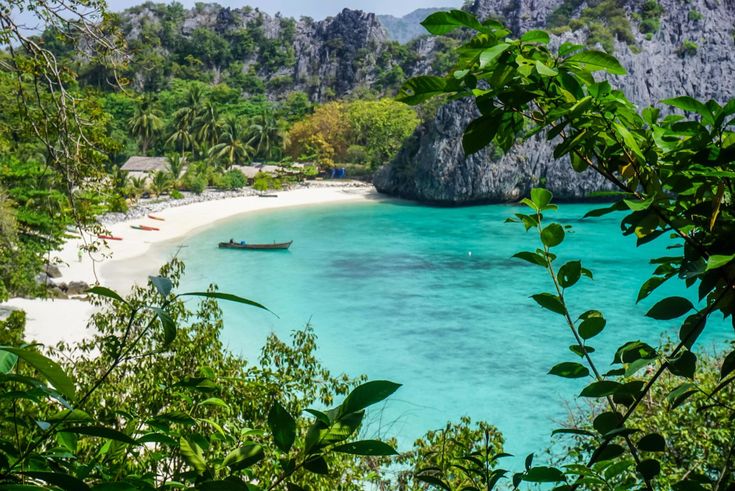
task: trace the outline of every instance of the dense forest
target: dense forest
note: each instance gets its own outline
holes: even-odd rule
[[[637,300],[655,296],[662,283],[680,281],[695,294],[658,298],[646,315],[676,328],[671,343],[656,347],[636,340],[623,340],[609,367],[595,353],[593,342],[609,326],[594,304],[575,311],[574,286],[595,277],[583,258],[565,258],[558,247],[574,238],[570,224],[553,221],[557,206],[550,191],[536,186],[519,203],[526,208],[508,219],[530,236],[528,248],[514,256],[526,267],[542,268],[548,275],[548,289],[529,298],[556,320],[571,344],[548,375],[587,381],[579,397],[591,403],[554,432],[563,450],[530,449],[522,464],[505,469],[502,435],[490,424],[447,414],[452,421],[398,454],[395,440],[362,433],[366,417],[401,387],[398,383],[332,374],[315,358],[316,338],[310,326],[295,332],[289,342],[270,336],[258,360],[242,360],[223,347],[221,301],[267,311],[267,306],[211,286],[194,292],[178,291],[184,265],[176,259],[126,296],[99,285],[88,292],[99,311],[90,319],[95,333],[81,344],[46,349],[24,338],[24,315],[17,311],[2,323],[0,335],[0,487],[11,490],[116,491],[163,489],[242,490],[488,490],[497,488],[729,490],[735,486],[735,410],[732,406],[735,354],[724,350],[713,357],[698,351],[695,343],[715,315],[732,322],[735,309],[734,179],[735,145],[735,101],[700,100],[682,94],[641,110],[613,83],[627,71],[605,48],[608,40],[626,41],[627,29],[612,2],[564,2],[553,11],[558,32],[585,22],[593,45],[554,42],[545,30],[514,33],[497,19],[480,19],[464,10],[432,13],[422,24],[436,37],[430,76],[410,65],[411,50],[390,41],[358,54],[350,43],[324,45],[325,52],[289,50],[296,37],[329,33],[336,22],[271,18],[247,7],[234,13],[199,5],[194,10],[212,29],[187,25],[181,5],[144,5],[122,14],[90,15],[104,4],[71,1],[55,5],[29,0],[20,3],[49,24],[42,36],[29,36],[5,9],[0,14],[0,197],[0,298],[44,293],[36,279],[48,252],[59,247],[71,231],[103,231],[96,218],[108,210],[123,210],[139,196],[202,192],[206,187],[239,188],[246,183],[238,168],[257,162],[313,161],[319,170],[350,163],[372,169],[390,159],[419,124],[432,118],[439,104],[467,97],[477,109],[460,142],[468,156],[489,147],[506,154],[520,141],[541,133],[552,144],[554,159],[567,158],[574,172],[594,171],[614,187],[610,203],[589,213],[587,219],[619,212],[621,231],[642,245],[670,236],[675,242],[662,257],[651,257],[654,273],[642,286]],[[138,183],[118,171],[130,155],[167,156],[168,169]],[[644,2],[640,27],[654,33],[659,10]],[[232,30],[229,14],[247,17],[248,29]],[[338,56],[338,63],[318,63],[324,53]],[[365,18],[361,13],[342,12],[342,20]],[[536,290],[520,272],[521,288]],[[143,22],[145,12],[155,12],[155,22]]]

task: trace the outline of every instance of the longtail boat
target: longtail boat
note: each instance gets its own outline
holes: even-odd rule
[[[276,194],[259,194],[256,196],[263,198],[276,198],[279,196]]]
[[[117,241],[123,240],[122,237],[118,237],[110,235],[97,235],[98,238],[106,240],[119,240]]]
[[[161,221],[165,221],[165,219],[151,214],[147,215],[150,219]]]
[[[237,242],[232,241],[228,242],[219,242],[219,248],[235,249],[256,250],[285,250],[289,248],[293,241],[278,243],[274,242],[269,244],[254,244],[242,242]]]
[[[157,231],[161,230],[159,228],[143,225],[131,225],[131,228],[138,230],[149,231]]]

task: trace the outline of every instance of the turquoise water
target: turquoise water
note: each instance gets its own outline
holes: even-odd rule
[[[284,337],[311,321],[319,337],[319,356],[331,371],[391,380],[404,384],[381,412],[373,413],[368,432],[384,436],[397,436],[403,449],[427,430],[439,428],[463,415],[493,423],[505,433],[507,451],[521,455],[546,448],[551,441],[550,432],[566,420],[569,406],[585,403],[575,399],[586,380],[567,380],[545,374],[560,361],[575,361],[575,357],[567,348],[574,341],[559,317],[541,309],[528,296],[552,288],[542,269],[511,258],[516,251],[536,248],[536,237],[516,224],[504,224],[504,219],[521,208],[503,205],[460,208],[434,208],[389,201],[306,207],[256,213],[222,223],[187,240],[182,255],[188,266],[183,288],[198,288],[216,282],[223,291],[235,293],[264,303],[281,317],[237,305],[225,305],[225,341],[233,351],[253,360],[270,331]],[[609,366],[614,350],[626,340],[640,339],[656,346],[667,335],[676,337],[676,324],[649,320],[643,316],[652,301],[634,305],[639,286],[652,270],[646,259],[664,250],[663,244],[635,248],[633,239],[621,237],[616,217],[580,221],[588,205],[563,205],[555,218],[575,227],[560,251],[562,258],[582,258],[595,275],[594,281],[583,281],[568,294],[578,313],[591,307],[605,312],[609,327],[590,344],[598,350],[594,357],[602,368]],[[220,251],[215,244],[230,238],[259,242],[295,240],[290,252]],[[721,346],[729,332],[722,321],[709,327],[699,344],[703,347]],[[655,296],[682,294],[673,284]]]

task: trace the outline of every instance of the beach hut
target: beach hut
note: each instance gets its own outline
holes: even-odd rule
[[[158,171],[167,171],[169,167],[167,157],[131,156],[120,169],[132,177],[140,177],[149,178]]]

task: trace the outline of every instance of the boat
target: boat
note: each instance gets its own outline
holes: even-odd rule
[[[276,198],[279,196],[276,194],[259,194],[256,196],[263,198]]]
[[[158,228],[145,225],[131,225],[131,228],[138,230],[151,231],[159,231],[160,229]]]
[[[150,219],[161,221],[165,221],[165,219],[151,214],[147,215]]]
[[[235,249],[258,250],[288,250],[293,241],[278,243],[274,242],[269,244],[259,244],[240,242],[236,242],[233,241],[229,242],[219,242],[219,248]]]
[[[119,240],[117,241],[123,240],[122,237],[118,237],[110,235],[97,235],[98,238],[106,240]]]

